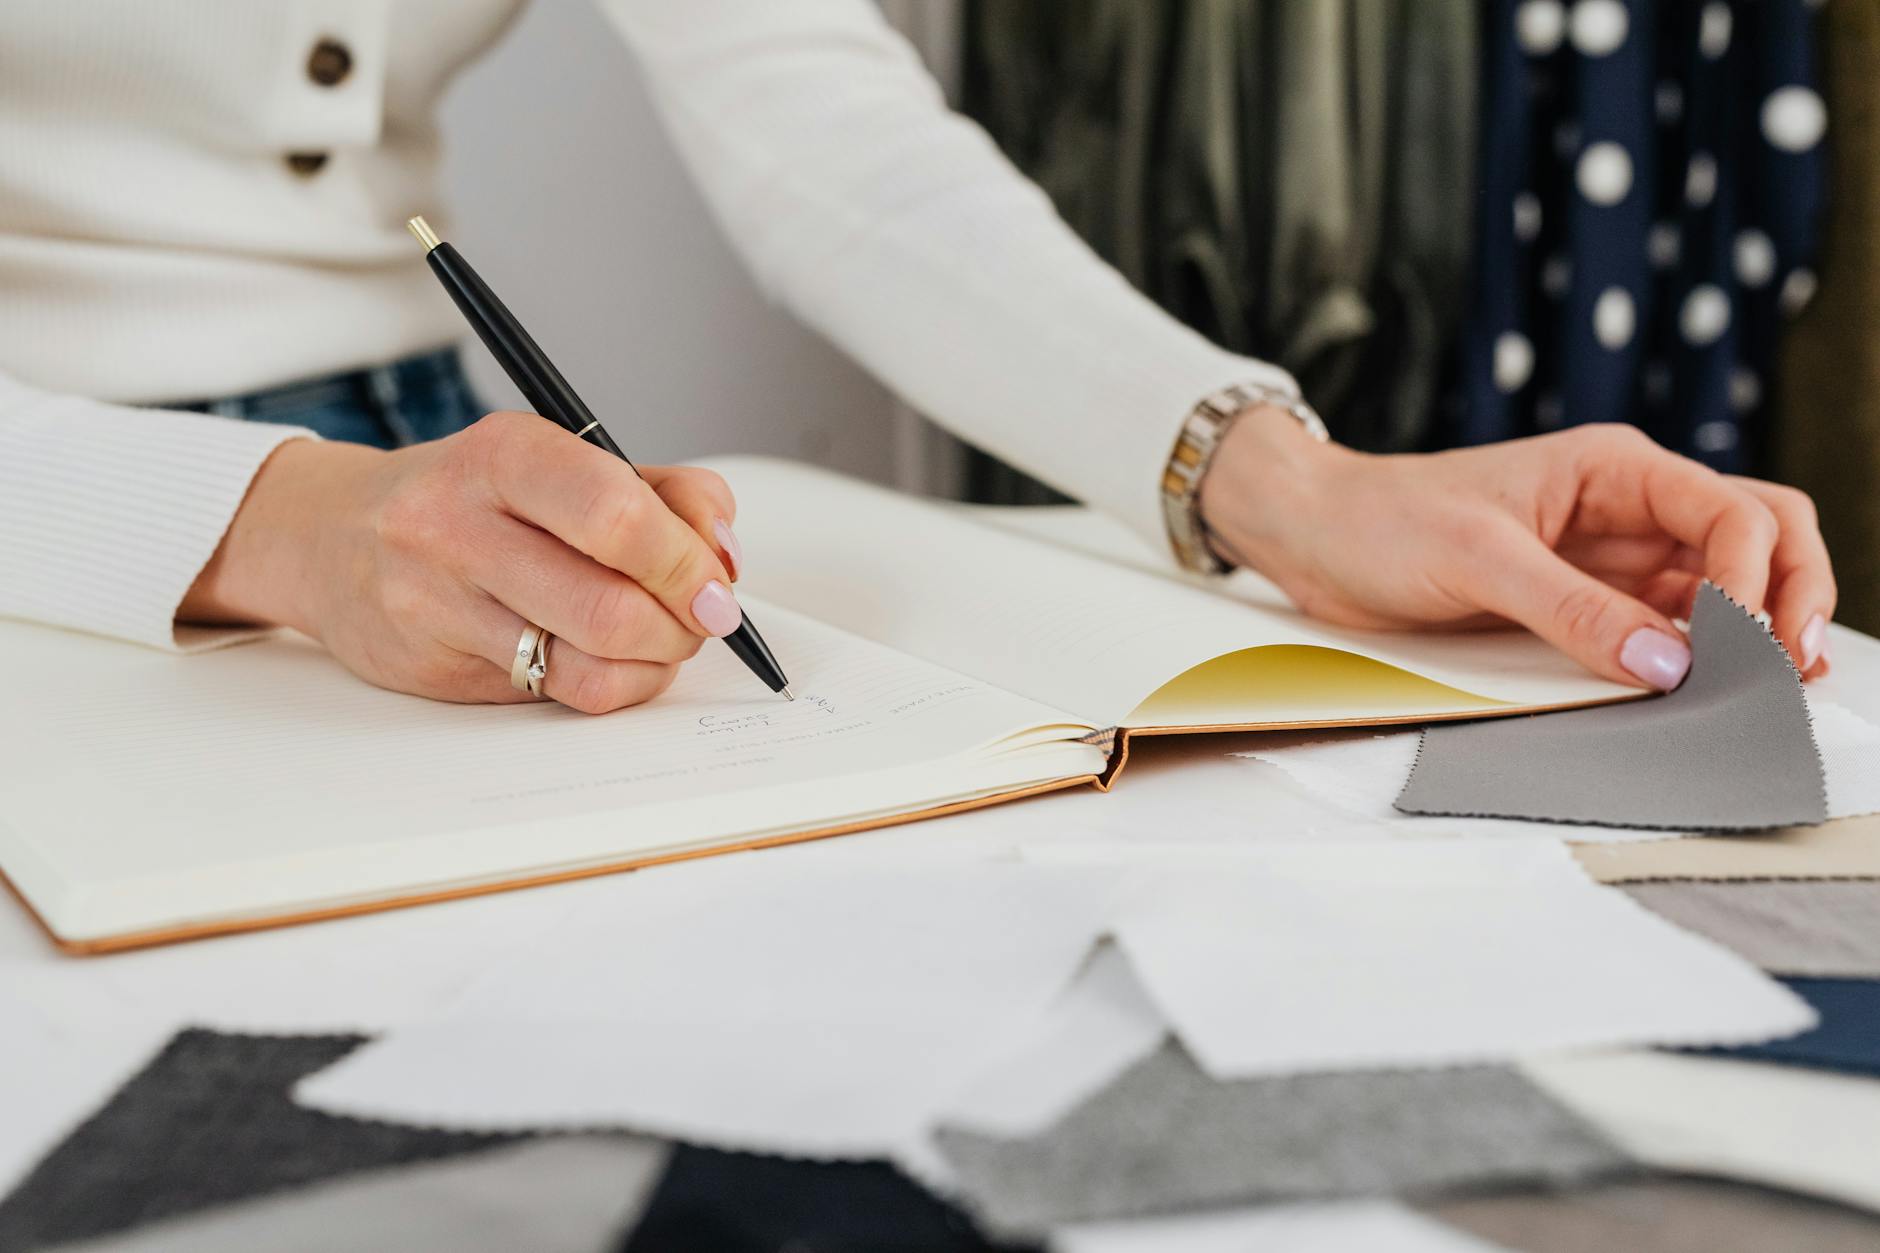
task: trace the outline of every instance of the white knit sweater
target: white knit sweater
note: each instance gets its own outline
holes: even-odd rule
[[[436,105],[451,76],[501,34],[521,0],[86,0],[5,6],[0,29],[0,613],[175,647],[174,613],[273,447],[305,432],[132,406],[237,393],[391,359],[460,338],[464,327],[403,233],[404,218],[438,205]],[[867,0],[601,0],[619,33],[645,68],[659,109],[724,228],[767,290],[936,421],[1161,540],[1157,484],[1183,416],[1202,395],[1236,381],[1290,382],[1276,368],[1223,352],[1162,314],[1084,247],[977,127],[951,113],[914,53]],[[343,45],[351,64],[337,83],[320,83],[308,59],[322,39]],[[289,153],[325,153],[317,173],[295,173]]]

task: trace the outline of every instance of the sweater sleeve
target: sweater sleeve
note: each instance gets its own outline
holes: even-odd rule
[[[179,628],[174,621],[178,606],[220,542],[262,463],[281,442],[313,435],[305,430],[171,411],[139,409],[44,392],[0,376],[0,615],[82,630],[167,649],[181,649],[240,637],[237,633]]]
[[[1128,523],[1159,552],[1169,553],[1158,486],[1183,420],[1200,398],[1234,382],[1293,388],[1282,369],[1222,350],[1162,312],[1087,248],[977,125],[952,112],[912,48],[867,0],[601,0],[645,70],[656,105],[718,220],[768,293],[836,343],[913,405],[960,436]]]

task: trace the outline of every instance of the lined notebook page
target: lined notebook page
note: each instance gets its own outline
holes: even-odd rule
[[[10,687],[0,739],[0,864],[65,938],[237,911],[506,877],[815,826],[1037,780],[1100,771],[1103,755],[1090,747],[1047,743],[1026,752],[1001,751],[1012,736],[1069,719],[1036,703],[747,598],[799,692],[794,704],[768,693],[722,645],[709,644],[668,693],[649,705],[594,718],[553,705],[455,706],[382,691],[351,677],[312,643],[289,636],[186,658],[39,628],[0,623],[0,649],[38,659]]]
[[[1349,651],[1494,701],[1540,705],[1609,699],[1632,691],[1587,674],[1556,650],[1525,632],[1426,634],[1349,631],[1314,622],[1292,609],[1278,589],[1248,573],[1212,586],[1152,571],[1140,541],[1120,525],[1086,510],[1044,510],[1034,523],[1029,511],[973,508],[922,500],[802,465],[763,458],[721,458],[708,463],[727,477],[740,502],[738,529],[746,549],[745,586],[774,601],[1106,726],[1118,724],[1165,683],[1197,665],[1248,647],[1305,644]],[[1232,720],[1260,720],[1257,707]]]

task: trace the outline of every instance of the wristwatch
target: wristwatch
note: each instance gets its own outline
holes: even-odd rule
[[[1177,559],[1185,569],[1204,574],[1222,574],[1234,568],[1211,548],[1199,509],[1199,488],[1221,439],[1236,419],[1255,408],[1272,407],[1294,416],[1317,442],[1329,442],[1329,431],[1319,414],[1297,394],[1261,384],[1246,383],[1229,386],[1204,398],[1188,415],[1162,478],[1161,497],[1166,527]]]

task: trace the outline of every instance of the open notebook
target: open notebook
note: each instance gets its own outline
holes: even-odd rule
[[[748,572],[739,593],[791,676],[796,703],[773,697],[719,645],[709,645],[668,694],[646,706],[595,719],[552,705],[459,707],[383,692],[354,679],[309,641],[286,635],[183,657],[23,624],[0,622],[0,650],[13,657],[0,725],[0,871],[67,949],[100,951],[641,866],[664,860],[851,831],[1058,788],[1115,781],[1133,734],[1357,724],[1525,712],[1637,695],[1589,675],[1531,636],[1514,632],[1424,636],[1345,631],[1305,621],[1273,588],[1247,573],[1211,587],[1168,574],[1129,532],[1082,509],[976,509],[915,499],[790,463],[742,458],[716,463],[737,488]]]

